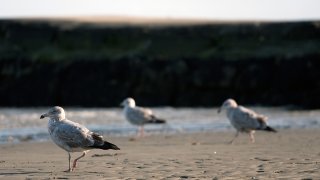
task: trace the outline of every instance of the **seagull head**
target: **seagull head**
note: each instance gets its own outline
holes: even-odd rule
[[[218,113],[222,112],[221,111],[221,110],[230,108],[234,108],[238,106],[235,100],[231,99],[226,99],[228,100],[225,100],[221,107],[218,109]]]
[[[135,107],[135,102],[133,98],[129,97],[130,98],[126,98],[120,105],[126,107]]]
[[[56,106],[52,107],[47,113],[41,115],[40,118],[41,119],[46,118],[44,117],[49,117],[49,118],[61,120],[65,119],[65,113],[63,108],[58,106]]]

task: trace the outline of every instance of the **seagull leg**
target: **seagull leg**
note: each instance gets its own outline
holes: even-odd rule
[[[87,151],[84,151],[82,155],[74,160],[72,169],[73,171],[76,167],[76,164],[78,160],[82,158],[86,155]]]
[[[65,172],[71,172],[72,171],[71,166],[71,161],[70,163],[71,159],[71,156],[69,151],[68,153],[68,157],[69,165],[69,169],[64,171]]]
[[[236,131],[236,133],[234,137],[229,143],[229,144],[233,144],[234,140],[239,136],[239,131]]]
[[[138,135],[137,133],[137,138],[145,136],[144,135],[144,127],[143,126],[139,126]]]
[[[250,131],[249,133],[251,142],[254,143],[255,141],[254,135],[255,131]]]
[[[144,126],[141,126],[141,137],[144,137]]]
[[[139,126],[137,131],[136,138],[139,138],[141,133],[141,126]]]

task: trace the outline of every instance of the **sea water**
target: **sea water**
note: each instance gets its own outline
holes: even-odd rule
[[[167,124],[145,125],[145,130],[147,134],[164,134],[187,133],[215,131],[234,131],[226,117],[225,112],[217,113],[217,108],[188,108],[160,107],[156,108],[151,108],[159,118],[167,120]],[[49,135],[47,129],[48,118],[40,119],[41,114],[46,113],[49,108],[0,108],[0,143],[18,143],[24,141],[45,141],[49,140]],[[130,124],[124,117],[120,108],[79,108],[65,107],[66,115],[68,119],[84,125],[92,131],[99,133],[105,136],[134,136],[137,132],[138,127]],[[268,122],[269,125],[279,130],[284,129],[311,128],[320,128],[320,110],[294,110],[283,107],[249,107],[257,112],[265,115],[269,117]]]

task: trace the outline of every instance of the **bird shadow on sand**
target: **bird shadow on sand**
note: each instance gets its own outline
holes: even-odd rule
[[[103,157],[108,156],[106,157],[111,157],[123,155],[127,154],[125,153],[117,153],[111,154],[108,153],[104,154],[94,154],[90,157]]]

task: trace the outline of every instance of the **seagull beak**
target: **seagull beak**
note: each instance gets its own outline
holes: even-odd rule
[[[48,114],[44,114],[40,116],[40,119],[42,119],[48,116],[46,115]]]

